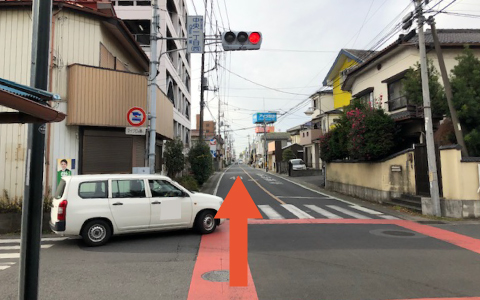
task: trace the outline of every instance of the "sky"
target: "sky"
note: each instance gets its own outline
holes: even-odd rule
[[[307,121],[311,118],[304,113],[311,104],[303,102],[311,95],[322,87],[322,82],[340,50],[344,48],[369,50],[376,46],[377,42],[388,35],[393,27],[400,22],[404,15],[413,10],[412,0],[299,0],[295,1],[275,0],[207,0],[206,34],[211,36],[214,32],[231,30],[236,31],[260,31],[263,37],[261,49],[253,51],[232,51],[224,52],[220,44],[211,45],[207,50],[217,53],[206,53],[205,66],[209,82],[209,88],[218,90],[205,92],[206,105],[204,112],[204,119],[217,121],[219,98],[221,103],[222,122],[229,125],[227,129],[234,142],[234,148],[237,155],[246,148],[255,135],[252,120],[252,113],[266,111],[277,111],[279,115],[289,111],[287,115],[281,117],[275,125],[275,131],[283,131]],[[441,9],[452,3],[444,11],[457,13],[480,14],[480,0],[431,0],[426,8]],[[191,54],[192,85],[192,121],[200,111],[200,84],[201,54]],[[470,18],[444,14],[439,14],[435,17],[437,28],[480,28],[480,18]],[[189,15],[204,15],[205,0],[187,0]],[[392,37],[377,50],[381,50],[405,31],[392,32]],[[220,64],[215,67],[215,56]]]

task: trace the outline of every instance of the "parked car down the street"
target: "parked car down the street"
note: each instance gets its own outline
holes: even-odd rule
[[[86,244],[90,246],[99,246],[105,244],[112,235],[152,231],[194,228],[202,234],[212,233],[224,220],[214,219],[216,213],[223,202],[222,198],[211,195],[189,191],[168,177],[157,175],[144,175],[118,174],[116,175],[80,175],[63,177],[52,200],[50,227],[57,234],[64,236],[81,236]]]
[[[290,161],[293,170],[306,170],[306,165],[302,159],[291,159]]]

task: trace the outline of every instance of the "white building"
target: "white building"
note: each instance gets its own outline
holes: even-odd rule
[[[174,135],[181,138],[188,149],[191,138],[190,130],[191,130],[191,78],[190,55],[185,50],[181,50],[162,55],[160,59],[159,73],[157,77],[157,83],[159,87],[167,96],[174,105]],[[151,1],[137,0],[118,0],[113,2],[118,17],[124,21],[131,32],[150,58],[150,23],[152,15]],[[185,0],[159,0],[160,31],[161,37],[170,38],[183,38],[187,36],[186,22],[188,13]],[[157,57],[163,52],[185,48],[187,42],[183,40],[159,40]]]

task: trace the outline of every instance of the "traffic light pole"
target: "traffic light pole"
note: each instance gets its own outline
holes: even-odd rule
[[[204,74],[205,55],[203,50],[201,57],[201,78],[200,97],[200,115],[199,134],[199,138],[200,142],[203,142],[204,138],[203,137],[203,124],[204,104],[205,106],[204,99],[204,79],[203,81],[204,75]]]
[[[425,21],[423,14],[422,0],[415,0],[415,5],[417,13],[419,44],[421,68],[421,75],[423,95],[425,130],[426,136],[427,156],[429,172],[430,190],[431,198],[433,206],[433,214],[436,216],[441,216],[441,212],[439,194],[438,177],[437,173],[435,147],[433,135],[433,127],[431,106],[428,77],[428,71],[426,51],[425,40],[423,25]]]
[[[45,138],[45,124],[30,124],[28,127],[28,137],[25,186],[22,214],[20,257],[19,288],[19,300],[34,300],[38,298],[39,265],[42,228],[43,190],[43,185]],[[37,0],[32,2],[32,16],[33,22],[32,33],[31,71],[30,84],[32,87],[44,90],[48,90],[50,29],[52,20],[52,0]]]

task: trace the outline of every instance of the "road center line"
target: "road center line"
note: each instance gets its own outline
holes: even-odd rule
[[[271,193],[258,183],[245,169],[241,168],[252,180],[254,182],[264,191],[270,196],[277,201],[282,204],[286,204],[286,203]]]

